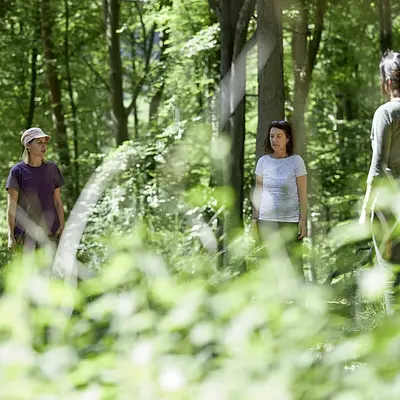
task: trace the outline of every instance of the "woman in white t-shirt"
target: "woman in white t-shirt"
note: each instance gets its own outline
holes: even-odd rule
[[[286,247],[297,270],[303,274],[301,259],[301,243],[307,232],[307,173],[304,162],[301,156],[293,154],[293,136],[291,123],[284,121],[271,121],[265,141],[265,155],[259,159],[255,170],[256,182],[253,200],[253,221],[257,226],[261,238],[268,249],[268,242],[274,232],[284,233],[283,238]]]

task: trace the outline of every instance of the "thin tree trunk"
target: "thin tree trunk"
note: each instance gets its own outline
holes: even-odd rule
[[[35,109],[36,103],[35,103],[37,84],[37,66],[38,50],[35,42],[32,49],[31,60],[31,77],[30,90],[29,107],[27,116],[26,121],[26,129],[30,128],[33,124]]]
[[[160,106],[165,85],[164,76],[162,78],[162,83],[150,101],[149,114],[149,123],[151,124],[155,122],[158,115],[159,106]],[[166,52],[168,44],[167,44],[169,36],[168,31],[164,29],[162,33],[162,44],[160,50],[160,56],[159,60],[161,65],[165,65],[167,61],[167,57],[168,57]]]
[[[246,87],[246,61],[247,55],[245,49],[245,45],[247,41],[248,24],[255,8],[256,0],[245,0],[242,5],[235,25],[234,38],[234,42],[230,75],[230,104],[232,116],[230,121],[231,157],[229,161],[228,180],[228,185],[234,189],[235,197],[233,212],[227,220],[227,224],[226,228],[228,232],[232,231],[233,237],[235,234],[235,230],[243,228],[243,208],[244,194],[243,190],[244,180],[244,154],[245,132],[245,105],[246,101],[245,97]]]
[[[307,108],[307,102],[312,78],[312,74],[316,61],[317,54],[319,49],[322,36],[326,6],[326,0],[317,0],[313,31],[309,31],[309,3],[305,0],[299,0],[299,15],[293,29],[292,42],[292,53],[294,80],[295,81],[292,120],[294,128],[295,138],[294,144],[296,153],[301,155],[306,159],[306,148],[307,136],[305,120],[305,115]],[[315,238],[311,235],[315,235],[315,226],[309,221],[311,239],[310,276],[313,283],[316,279],[316,273],[315,258],[313,252],[315,244]],[[312,208],[312,195],[309,199],[309,207]],[[312,33],[312,40],[308,39]]]
[[[69,96],[72,115],[73,136],[74,150],[74,157],[73,161],[74,167],[74,190],[75,194],[80,193],[80,189],[79,178],[80,180],[79,164],[78,160],[79,156],[79,146],[78,137],[79,139],[77,120],[77,108],[74,99],[73,92],[73,88],[71,74],[70,70],[69,47],[69,8],[68,1],[70,0],[64,0],[65,10],[65,40],[64,44],[65,50],[65,54],[66,70]]]
[[[121,145],[124,141],[128,140],[128,121],[125,108],[123,102],[123,75],[120,51],[120,42],[118,30],[119,29],[120,11],[120,5],[119,0],[104,0],[104,7],[106,30],[108,50],[109,51],[110,73],[111,103],[112,101],[112,116],[116,132],[116,139],[117,145]]]
[[[139,136],[139,121],[137,109],[137,104],[135,100],[133,108],[134,116],[134,124],[135,138],[136,140]]]
[[[214,185],[226,185],[233,189],[235,198],[233,207],[225,212],[223,225],[219,222],[219,237],[224,237],[224,257],[220,261],[220,265],[227,265],[230,261],[230,257],[227,251],[228,246],[242,228],[243,224],[243,191],[244,157],[245,119],[246,56],[245,46],[247,39],[248,25],[255,8],[256,0],[221,0],[217,2],[209,0],[210,7],[216,12],[220,25],[221,56],[220,61],[220,73],[221,77],[220,94],[220,116],[219,127],[220,135],[227,135],[230,141],[231,147],[229,158],[225,160],[217,167],[212,180]],[[238,267],[243,270],[243,265]]]
[[[299,16],[293,29],[292,44],[292,55],[294,70],[294,77],[295,83],[294,92],[293,113],[292,118],[295,134],[295,151],[304,157],[305,155],[307,137],[305,123],[305,115],[307,107],[307,101],[311,83],[312,75],[321,41],[326,7],[326,0],[317,0],[316,12],[314,24],[315,28],[311,33],[309,30],[309,4],[304,0],[300,0]],[[312,40],[307,39],[312,32]]]
[[[49,89],[50,101],[52,108],[53,125],[56,132],[56,143],[62,167],[68,175],[70,164],[70,155],[68,145],[68,141],[64,117],[61,94],[61,86],[57,72],[57,60],[54,51],[52,39],[52,29],[53,19],[50,0],[41,0],[41,29],[42,39],[44,46],[44,57],[46,65],[47,78]],[[71,180],[67,181],[67,187],[72,194],[71,185]]]
[[[284,118],[284,91],[283,56],[282,12],[280,5],[280,0],[257,0],[257,32],[258,54],[258,122],[256,146],[256,159],[258,160],[264,153],[264,143],[268,127],[272,120],[280,120]]]
[[[380,29],[380,48],[382,55],[386,51],[392,48],[392,21],[390,0],[378,0],[379,13]]]

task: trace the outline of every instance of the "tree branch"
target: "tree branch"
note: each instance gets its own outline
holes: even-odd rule
[[[309,44],[307,58],[307,68],[306,73],[310,77],[315,65],[316,59],[322,36],[323,29],[324,25],[324,17],[326,9],[326,0],[317,0],[317,6],[315,20],[315,26],[312,39]]]
[[[90,62],[88,62],[84,56],[82,56],[80,57],[89,68],[94,74],[104,85],[109,93],[111,93],[111,90],[109,85],[105,79],[103,78],[99,72],[95,70]]]
[[[246,36],[249,22],[254,12],[256,4],[256,0],[245,0],[240,11],[238,21],[236,25],[235,37],[234,40],[233,61],[235,60],[242,50],[246,42]]]
[[[126,109],[126,115],[129,116],[132,110],[135,105],[137,98],[140,92],[140,89],[144,82],[149,72],[150,68],[150,61],[153,47],[155,31],[156,29],[156,24],[154,23],[151,30],[148,38],[145,38],[145,44],[149,43],[148,44],[145,49],[145,65],[143,74],[139,81],[135,86],[135,88],[133,92],[132,99],[130,103]]]
[[[134,2],[139,15],[140,22],[142,30],[143,40],[143,47],[145,50],[146,44],[146,42],[145,42],[147,34],[145,24],[143,18],[143,11],[141,6],[138,1],[139,0],[135,0]]]

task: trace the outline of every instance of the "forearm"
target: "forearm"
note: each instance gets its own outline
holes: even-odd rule
[[[259,211],[260,207],[262,190],[260,187],[256,186],[255,191],[254,189],[253,200],[252,215],[253,219],[258,219],[259,217]]]
[[[299,200],[300,206],[300,221],[306,221],[307,219],[308,202],[306,196],[300,196]]]
[[[63,227],[65,222],[64,218],[64,211],[63,204],[61,203],[56,203],[55,205],[56,211],[60,226]]]
[[[7,212],[7,216],[8,234],[9,236],[13,236],[14,235],[15,225],[15,218],[16,220],[15,213],[15,207],[9,206]]]

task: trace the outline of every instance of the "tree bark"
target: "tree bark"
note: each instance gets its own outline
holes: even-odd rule
[[[121,145],[124,141],[128,140],[128,120],[123,101],[123,74],[120,50],[120,41],[118,32],[120,21],[120,5],[119,0],[104,0],[104,5],[106,32],[109,55],[110,71],[110,82],[112,109],[112,118],[114,123],[116,134],[116,141],[117,145]]]
[[[326,0],[317,0],[314,24],[314,30],[310,33],[309,26],[309,5],[306,0],[299,0],[299,16],[294,26],[292,38],[292,55],[294,71],[294,80],[295,82],[292,120],[295,134],[295,151],[304,157],[305,155],[307,137],[305,125],[305,114],[307,106],[307,101],[311,83],[313,71],[322,36],[326,6]],[[312,39],[308,40],[311,33]]]
[[[73,93],[73,87],[71,74],[70,67],[69,44],[69,8],[68,1],[70,0],[64,0],[65,12],[65,41],[64,41],[66,69],[68,88],[72,117],[73,134],[74,154],[73,165],[74,163],[74,193],[77,194],[80,192],[80,182],[79,184],[80,177],[78,157],[79,157],[79,139],[77,119],[77,109],[74,98]]]
[[[36,104],[35,101],[37,85],[37,66],[38,50],[36,44],[34,44],[32,49],[31,58],[31,77],[30,90],[29,107],[27,116],[26,121],[26,129],[32,127],[33,123]]]
[[[285,103],[284,92],[283,53],[282,12],[280,5],[280,0],[257,0],[257,32],[258,54],[258,123],[256,145],[256,159],[258,160],[264,153],[264,143],[268,127],[271,121],[284,119],[284,101]]]
[[[378,0],[379,13],[380,29],[380,48],[382,55],[386,51],[392,49],[392,21],[390,0]]]
[[[57,60],[54,52],[54,48],[52,40],[52,25],[54,20],[51,9],[51,4],[50,0],[41,0],[41,33],[44,46],[44,58],[46,66],[47,78],[49,89],[50,102],[52,107],[53,124],[56,134],[56,143],[62,168],[68,175],[70,164],[70,155],[68,145],[68,141],[63,110],[61,92],[61,84],[57,72]],[[72,194],[71,186],[72,182],[67,180],[67,187]]]
[[[149,112],[149,123],[151,124],[155,123],[158,115],[159,107],[161,103],[163,93],[165,84],[165,72],[161,76],[160,74],[160,79],[162,79],[162,83],[150,101]],[[159,61],[161,66],[165,71],[167,61],[167,52],[169,33],[166,29],[162,29],[162,44],[160,48],[160,54]],[[168,1],[166,5],[171,5]]]
[[[255,8],[256,0],[244,0],[237,19],[234,34],[233,50],[230,75],[230,91],[229,95],[230,99],[231,114],[230,123],[231,158],[228,165],[228,185],[233,188],[235,195],[233,211],[232,215],[227,220],[226,230],[234,235],[236,229],[241,229],[243,225],[243,208],[244,194],[243,190],[244,180],[244,154],[245,132],[245,108],[246,100],[245,96],[246,88],[246,61],[247,55],[245,50],[245,46],[247,39],[248,25]]]
[[[244,163],[245,115],[246,62],[246,51],[245,47],[247,40],[248,25],[255,8],[256,0],[223,0],[217,1],[209,0],[210,7],[215,11],[220,25],[220,40],[221,44],[220,73],[221,80],[220,89],[220,102],[219,129],[220,135],[227,135],[231,146],[229,157],[217,167],[212,180],[214,185],[232,187],[234,195],[233,207],[225,211],[223,224],[219,223],[219,237],[224,237],[223,243],[225,255],[219,265],[228,265],[230,257],[227,251],[228,246],[243,226],[243,187]],[[238,267],[242,269],[243,265]]]

